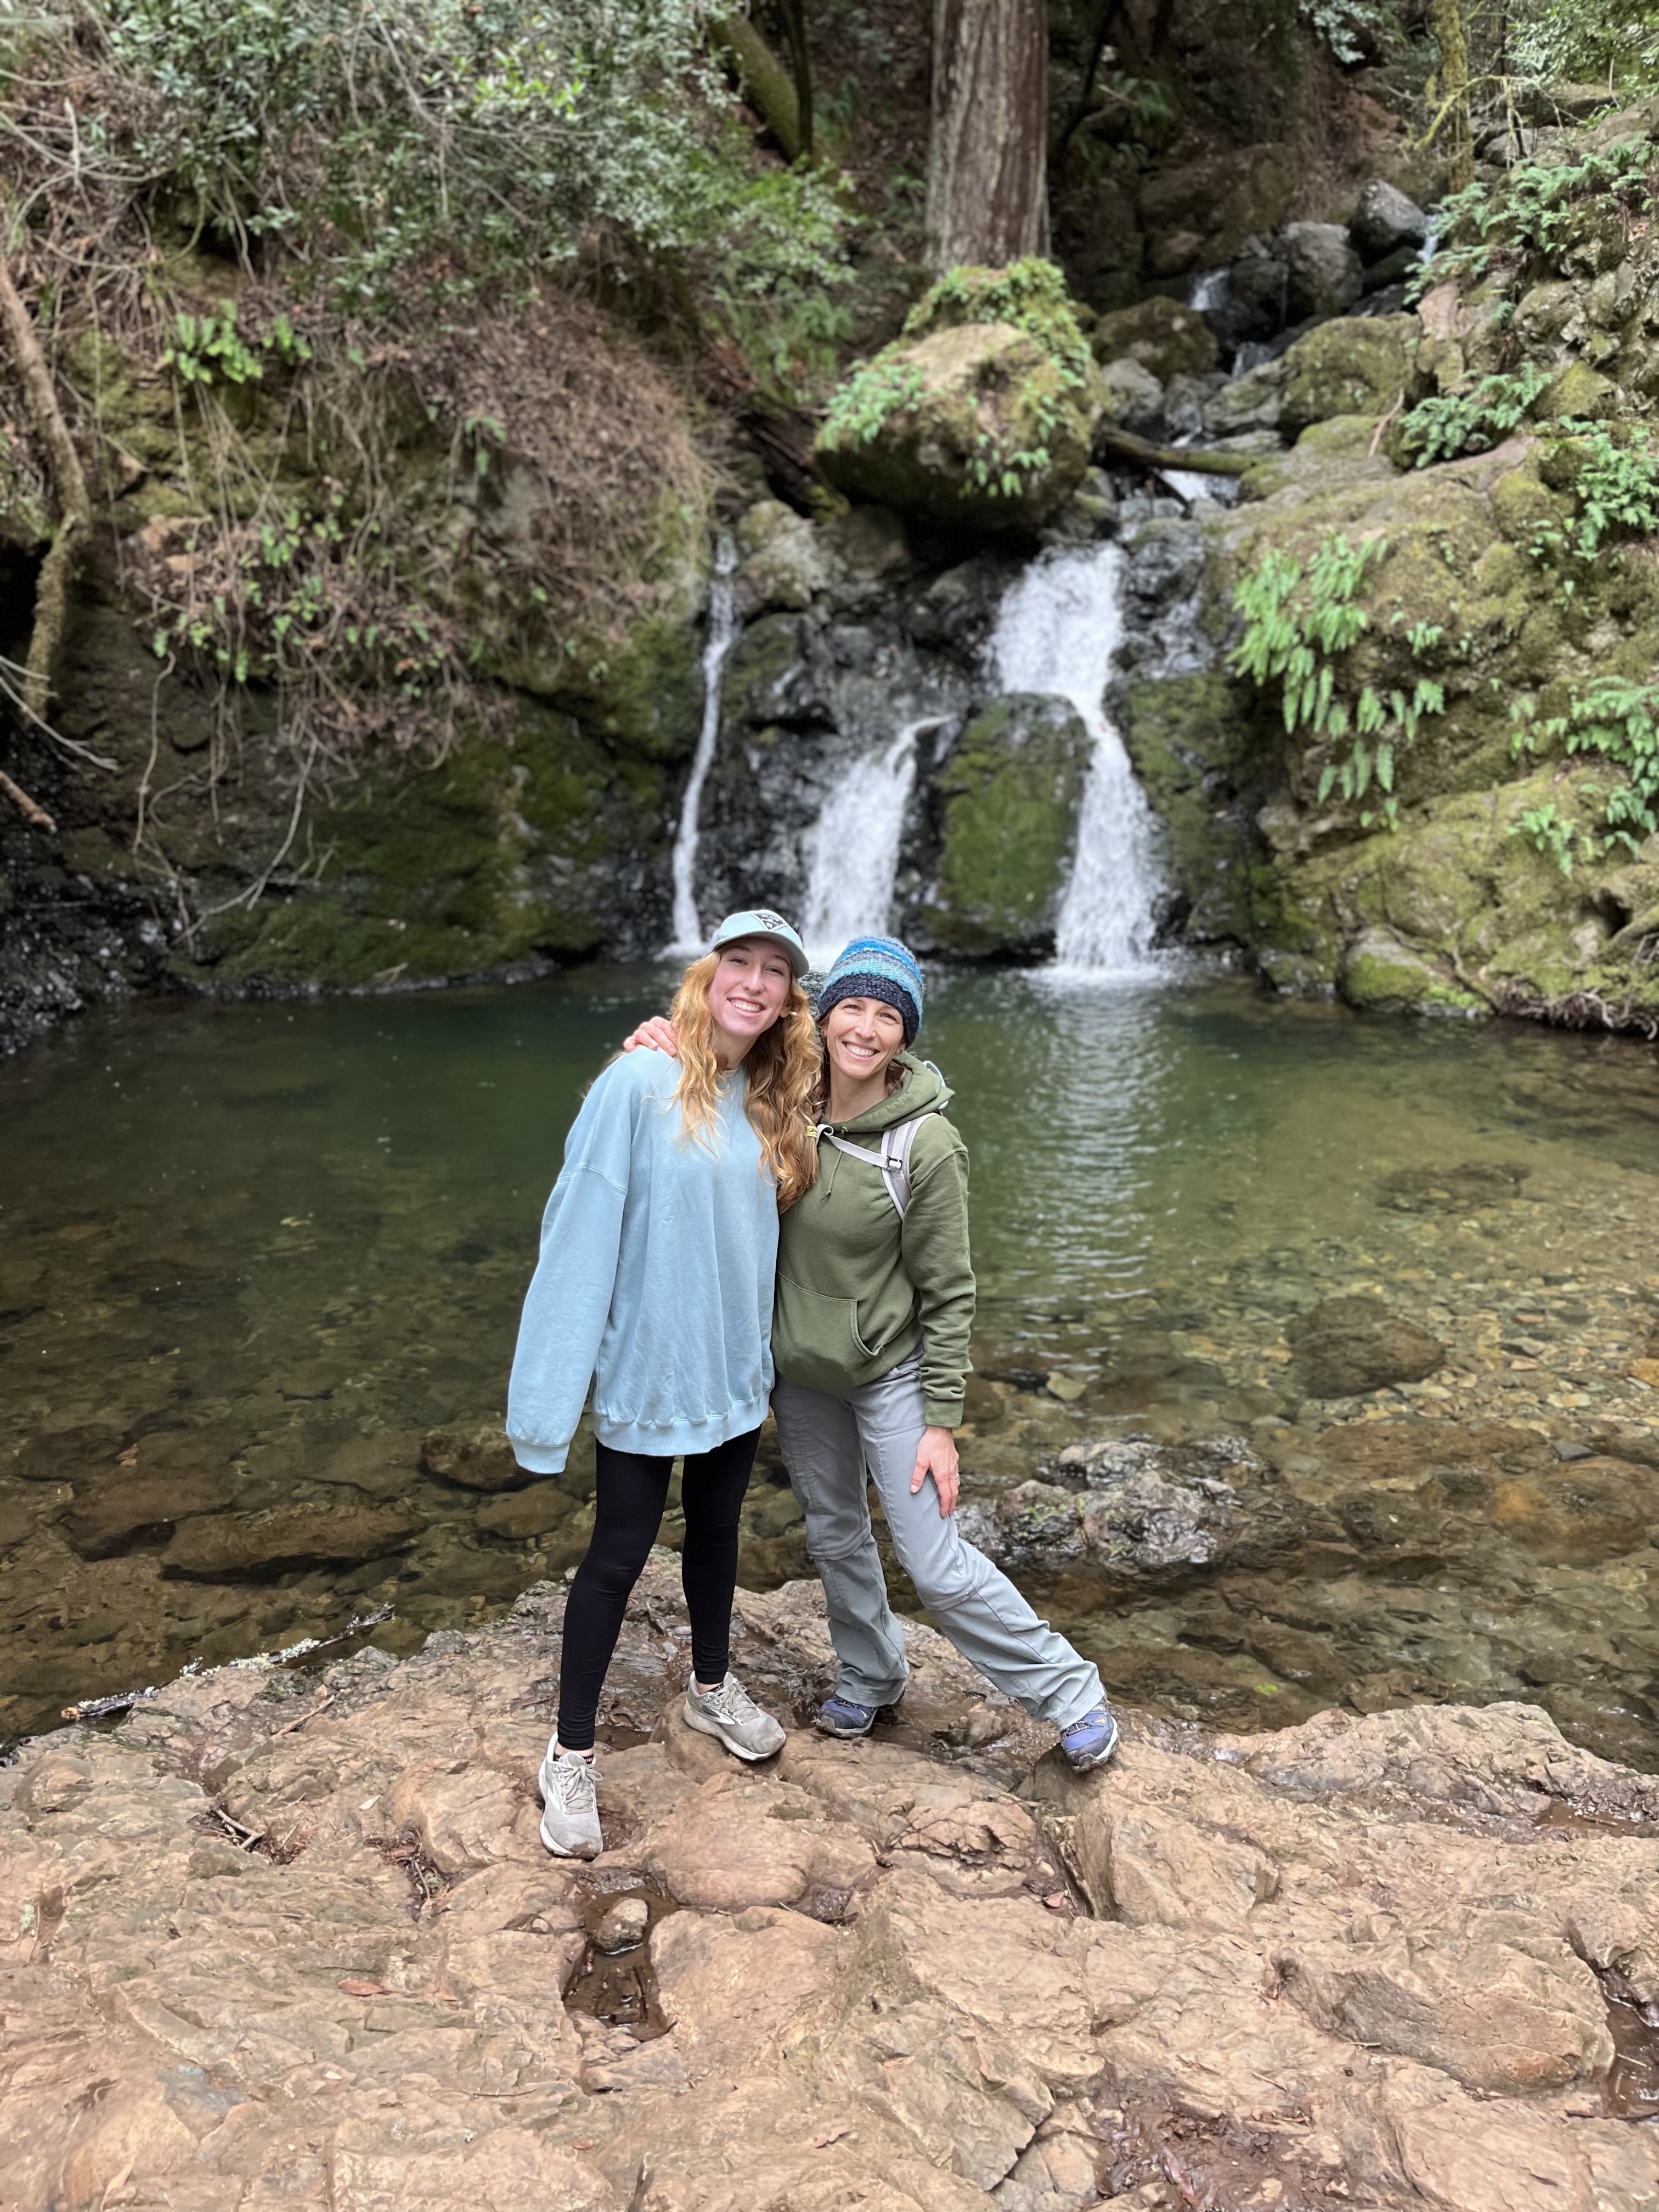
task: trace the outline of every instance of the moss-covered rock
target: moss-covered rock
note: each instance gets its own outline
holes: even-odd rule
[[[998,270],[966,266],[948,271],[910,311],[901,339],[854,368],[833,398],[815,447],[826,475],[840,490],[944,526],[987,531],[1033,529],[1056,513],[1083,476],[1103,397],[1086,340],[1059,270],[1052,263],[1030,258]]]
[[[1620,412],[1620,393],[1614,382],[1581,360],[1566,367],[1537,402],[1534,410],[1540,419],[1565,421],[1574,419],[1599,420],[1609,418]]]
[[[1269,757],[1270,737],[1238,686],[1217,668],[1182,676],[1126,684],[1117,702],[1116,720],[1138,777],[1162,824],[1167,860],[1188,901],[1186,934],[1198,943],[1253,943],[1258,933],[1253,872],[1248,854],[1249,811]]]
[[[1485,1012],[1490,1009],[1475,994],[1457,988],[1443,970],[1389,930],[1373,927],[1362,931],[1346,949],[1337,979],[1342,998],[1361,1011],[1459,1011]]]
[[[1296,158],[1284,143],[1262,143],[1223,149],[1184,164],[1162,167],[1143,186],[1139,198],[1141,226],[1148,234],[1188,236],[1193,243],[1184,266],[1215,266],[1235,258],[1247,237],[1261,236],[1276,229],[1287,215],[1297,185]],[[1181,273],[1172,268],[1158,273]]]
[[[1103,364],[1127,358],[1136,361],[1164,385],[1176,374],[1203,375],[1215,368],[1218,349],[1215,337],[1202,314],[1167,297],[1158,295],[1138,304],[1098,318],[1091,341],[1096,359]]]
[[[1012,694],[987,707],[969,722],[934,787],[941,812],[940,854],[934,881],[909,927],[929,947],[972,957],[1032,958],[1049,951],[1075,842],[1077,813],[1089,756],[1088,735],[1078,714],[1054,698]]]
[[[1398,402],[1409,408],[1424,390],[1416,365],[1416,352],[1422,332],[1415,316],[1403,316],[1338,319],[1320,325],[1289,349],[1281,417],[1283,427],[1294,433],[1332,416],[1381,416]]]
[[[969,325],[943,329],[889,348],[854,379],[853,404],[832,412],[816,444],[824,472],[839,489],[943,526],[990,531],[1035,529],[1055,512],[1083,478],[1100,402],[1092,375],[1073,380],[1025,333],[1008,325]]]

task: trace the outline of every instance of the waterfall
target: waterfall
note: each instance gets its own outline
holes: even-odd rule
[[[1158,971],[1151,952],[1160,879],[1153,815],[1134,775],[1121,737],[1104,710],[1104,692],[1123,632],[1120,589],[1123,555],[1115,544],[1048,552],[1024,571],[1002,602],[989,651],[1000,690],[1060,696],[1076,709],[1092,740],[1092,754],[1079,818],[1075,859],[1056,927],[1057,966],[1115,975],[1148,975]]]
[[[923,732],[939,726],[939,716],[907,723],[890,740],[853,763],[832,787],[808,841],[803,937],[814,968],[826,969],[852,937],[887,930],[905,811],[915,779],[916,740]]]
[[[1229,289],[1229,270],[1224,266],[1195,274],[1190,280],[1187,303],[1193,310],[1200,313],[1215,310],[1222,305]]]
[[[723,535],[718,539],[710,593],[708,636],[702,659],[705,690],[702,720],[685,792],[672,859],[673,895],[672,939],[665,951],[675,956],[691,957],[708,950],[708,934],[701,924],[695,894],[696,869],[699,837],[698,821],[702,796],[719,736],[723,665],[739,631],[732,578],[736,565],[736,547],[730,538]]]

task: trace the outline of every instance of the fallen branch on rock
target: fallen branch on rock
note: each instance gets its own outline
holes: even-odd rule
[[[1096,429],[1092,441],[1096,453],[1152,470],[1237,477],[1256,464],[1257,455],[1227,453],[1203,448],[1173,448],[1155,445],[1128,432],[1109,426]]]
[[[273,1668],[343,1642],[393,1617],[394,1608],[388,1604],[365,1615],[354,1617],[343,1629],[325,1638],[302,1638],[289,1646],[226,1662],[231,1668]],[[101,1717],[155,1698],[158,1693],[154,1686],[130,1692],[83,1701],[62,1710],[61,1717],[67,1722],[79,1722]],[[330,1701],[327,1692],[318,1691],[319,1705],[274,1732],[282,1735],[296,1727]],[[181,1670],[181,1679],[202,1671],[204,1662],[198,1658]]]

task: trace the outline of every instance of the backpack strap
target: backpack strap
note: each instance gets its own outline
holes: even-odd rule
[[[818,1134],[827,1139],[836,1149],[878,1168],[889,1197],[902,1222],[907,1216],[911,1196],[910,1156],[920,1123],[933,1116],[935,1110],[931,1109],[883,1132],[879,1152],[859,1146],[839,1135],[825,1125],[820,1125]]]

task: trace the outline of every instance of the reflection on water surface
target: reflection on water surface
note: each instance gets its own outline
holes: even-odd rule
[[[1595,1747],[1653,1763],[1659,1557],[1650,1549],[1659,1333],[1659,1083],[1650,1048],[1509,1028],[1379,1023],[1259,999],[1241,984],[1113,991],[1003,974],[937,979],[923,1045],[958,1087],[955,1112],[969,1141],[983,1310],[964,1460],[981,1524],[1126,1693],[1232,1726],[1257,1727],[1338,1698],[1533,1696]],[[499,1491],[500,1461],[422,1444],[496,1419],[541,1205],[581,1088],[665,981],[658,971],[586,970],[546,987],[309,1006],[148,1006],[76,1030],[0,1072],[9,1164],[0,1230],[0,1731],[40,1725],[64,1702],[340,1626],[355,1612],[391,1601],[394,1645],[472,1620],[580,1554],[590,1476]],[[1224,1432],[1250,1446],[1223,1533],[1153,1540],[1150,1522],[1081,1561],[1038,1527],[1122,1476],[1120,1454],[1085,1478],[1077,1447],[1171,1448]],[[1409,1340],[1446,1348],[1422,1378],[1364,1390],[1329,1350],[1285,1338],[1310,1307],[1355,1292],[1380,1299]],[[750,1493],[744,1572],[761,1582],[807,1571],[793,1499],[764,1480]],[[1036,1475],[1045,1487],[1016,1510],[1012,1490]]]

